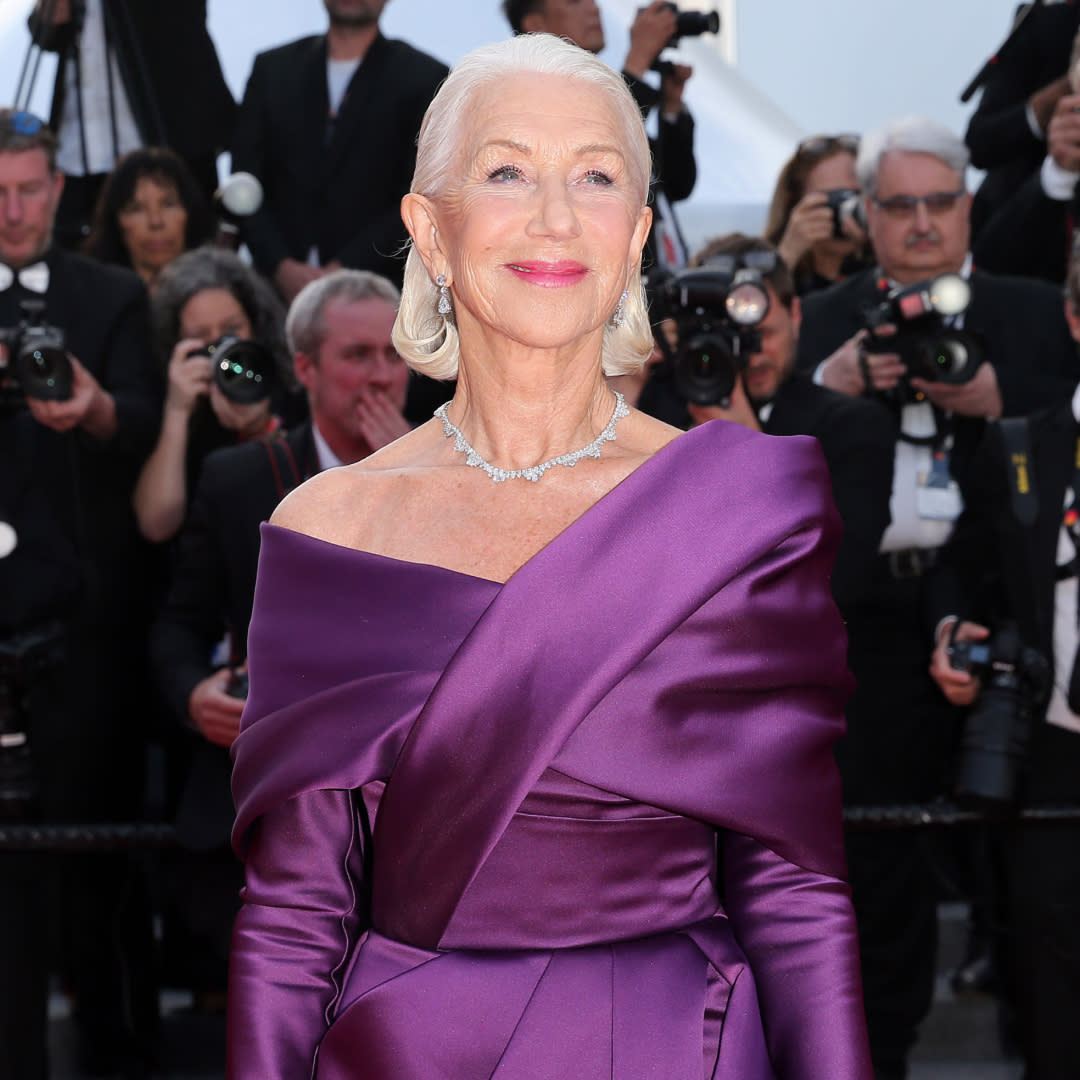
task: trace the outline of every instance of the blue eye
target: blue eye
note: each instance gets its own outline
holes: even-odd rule
[[[591,170],[585,176],[586,182],[607,186],[613,184],[613,179],[605,173],[599,170]]]
[[[523,173],[516,166],[510,165],[506,165],[500,167],[492,172],[488,178],[489,180],[504,181],[518,180],[523,178]]]

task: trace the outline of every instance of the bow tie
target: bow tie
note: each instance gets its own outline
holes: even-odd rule
[[[17,278],[20,284],[29,291],[44,295],[48,291],[50,279],[50,271],[48,265],[43,261],[39,261],[16,272],[6,265],[0,262],[0,293],[9,289]]]

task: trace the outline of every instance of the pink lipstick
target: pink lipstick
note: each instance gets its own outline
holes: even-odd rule
[[[506,264],[508,269],[521,279],[538,286],[548,288],[559,288],[576,284],[584,278],[588,271],[584,265],[570,260],[552,262],[540,261],[519,262]]]

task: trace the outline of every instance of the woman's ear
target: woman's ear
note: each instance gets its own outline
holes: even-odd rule
[[[432,278],[445,271],[447,260],[442,249],[435,204],[425,196],[409,192],[403,198],[401,204],[401,216],[410,235],[414,247]]]

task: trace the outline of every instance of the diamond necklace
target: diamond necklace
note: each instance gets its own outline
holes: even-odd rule
[[[616,438],[615,427],[618,420],[628,415],[630,411],[622,394],[613,390],[616,400],[615,407],[609,422],[597,437],[587,446],[524,469],[507,470],[493,465],[480,456],[457,427],[447,417],[448,401],[437,408],[434,415],[442,422],[444,434],[447,438],[454,437],[454,450],[466,455],[465,465],[480,468],[496,483],[514,479],[526,479],[536,483],[547,470],[554,466],[573,466],[584,457],[599,458],[604,444]]]

